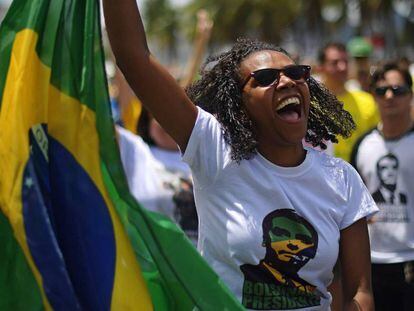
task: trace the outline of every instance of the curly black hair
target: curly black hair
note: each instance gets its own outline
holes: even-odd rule
[[[254,136],[252,122],[245,110],[242,101],[242,78],[239,72],[240,63],[254,52],[265,50],[273,50],[291,57],[285,50],[277,46],[256,40],[241,38],[236,43],[231,50],[218,55],[209,57],[201,68],[201,79],[195,82],[185,89],[187,94],[196,105],[216,116],[223,128],[224,139],[231,147],[231,154],[232,160],[239,162],[244,159],[249,159],[257,153],[257,141]],[[350,136],[355,127],[353,120],[350,114],[343,109],[343,104],[330,92],[313,78],[310,78],[308,82],[310,93],[311,101],[307,133],[305,139],[307,143],[326,149],[325,141],[339,142],[335,136],[340,135],[346,138]]]

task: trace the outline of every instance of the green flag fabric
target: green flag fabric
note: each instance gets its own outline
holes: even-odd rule
[[[94,0],[14,0],[0,28],[0,237],[2,241],[0,256],[0,310],[242,310],[242,307],[201,257],[181,230],[166,217],[147,211],[138,204],[129,192],[120,160],[109,103],[99,20],[99,2]]]

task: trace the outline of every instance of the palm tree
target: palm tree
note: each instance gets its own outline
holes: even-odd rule
[[[387,57],[396,51],[395,47],[403,45],[413,47],[412,38],[414,23],[407,19],[404,26],[404,31],[397,33],[393,4],[404,0],[353,0],[359,5],[362,19],[359,25],[351,26],[347,23],[347,6],[352,0],[297,0],[292,1],[280,0],[191,0],[187,6],[180,8],[174,8],[168,0],[147,0],[144,9],[144,18],[147,22],[146,27],[151,40],[155,38],[162,47],[174,50],[177,43],[177,34],[185,34],[188,40],[192,42],[196,21],[196,13],[201,9],[206,9],[212,18],[215,25],[210,42],[214,46],[219,46],[233,42],[238,36],[252,37],[277,44],[284,43],[287,39],[296,44],[302,53],[312,53],[327,40],[336,40],[345,41],[354,35],[370,36],[377,33],[385,37],[387,46],[386,51]],[[337,17],[329,19],[329,12]]]
[[[209,11],[215,24],[215,29],[213,32],[212,39],[214,43],[224,43],[233,42],[237,37],[244,36],[253,36],[266,41],[279,42],[281,38],[281,34],[284,29],[295,20],[301,9],[303,1],[265,0],[201,0],[194,0],[185,8],[185,12],[190,15],[194,15],[198,10],[203,8]]]

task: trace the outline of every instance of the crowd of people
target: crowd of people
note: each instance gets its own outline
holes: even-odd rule
[[[282,48],[256,40],[240,39],[229,50],[208,58],[201,68],[199,77],[195,77],[213,25],[204,11],[199,15],[198,34],[185,78],[178,81],[149,52],[138,8],[133,0],[124,1],[104,0],[104,7],[108,34],[119,70],[116,79],[118,91],[116,97],[120,118],[117,132],[121,155],[131,193],[148,209],[165,214],[175,220],[197,247],[201,254],[248,310],[374,310],[412,310],[414,305],[414,169],[411,164],[414,157],[413,86],[411,73],[401,61],[371,60],[369,43],[360,39],[348,45],[333,41],[322,47],[313,67],[298,63]],[[356,68],[354,78],[350,80],[351,63]]]

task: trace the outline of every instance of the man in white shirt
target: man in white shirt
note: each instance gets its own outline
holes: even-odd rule
[[[411,104],[413,97],[412,88],[412,80],[408,71],[401,68],[396,64],[392,63],[385,65],[374,74],[372,84],[372,90],[381,115],[381,121],[376,128],[366,133],[356,144],[351,157],[351,162],[359,172],[380,209],[379,213],[373,216],[368,226],[371,246],[372,280],[376,310],[413,310],[414,304],[414,195],[413,187],[414,177],[414,155],[413,151],[414,141],[414,123],[410,114]]]

